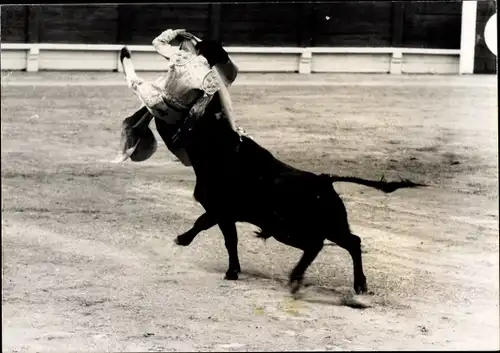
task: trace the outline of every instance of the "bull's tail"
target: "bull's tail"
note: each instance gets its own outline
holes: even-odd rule
[[[428,185],[423,184],[415,183],[407,179],[399,181],[398,182],[394,181],[389,182],[385,180],[384,176],[378,181],[370,180],[356,177],[352,177],[340,176],[332,174],[321,174],[322,177],[327,178],[331,182],[347,182],[354,183],[374,188],[382,191],[386,193],[390,193],[398,189],[405,188],[420,187],[424,187]]]

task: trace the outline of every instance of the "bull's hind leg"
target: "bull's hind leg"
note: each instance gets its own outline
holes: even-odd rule
[[[292,294],[297,292],[300,288],[303,280],[304,274],[307,269],[317,256],[323,247],[323,239],[321,243],[313,244],[303,250],[304,252],[301,258],[295,267],[292,271],[290,277],[290,289]]]
[[[364,274],[362,262],[361,244],[361,240],[358,236],[353,234],[350,231],[337,237],[329,237],[328,239],[334,242],[341,247],[345,249],[349,252],[351,256],[353,261],[354,273],[354,289],[357,294],[367,292],[367,287],[366,278]]]
[[[195,222],[192,228],[186,232],[176,237],[174,241],[177,245],[188,246],[200,232],[207,230],[217,224],[216,219],[209,214],[205,213],[199,217]]]
[[[231,280],[238,280],[238,275],[241,271],[238,255],[238,249],[237,251],[238,242],[237,231],[236,226],[234,222],[225,221],[223,222],[219,222],[218,224],[223,234],[226,248],[228,252],[229,258],[229,266],[224,279]]]

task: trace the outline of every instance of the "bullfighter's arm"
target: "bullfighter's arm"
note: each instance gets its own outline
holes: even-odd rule
[[[153,46],[158,53],[168,59],[170,59],[173,55],[179,51],[178,47],[170,45],[170,42],[176,38],[181,33],[186,31],[182,29],[176,30],[168,29],[162,33],[151,42]]]
[[[205,40],[198,43],[197,46],[199,53],[205,57],[211,66],[215,67],[224,81],[225,85],[228,86],[232,84],[235,80],[238,73],[238,68],[234,62],[231,59],[228,54],[222,46],[218,41],[210,40]]]
[[[238,72],[238,68],[230,58],[226,63],[220,63],[215,65],[215,66],[223,79],[224,79],[226,85],[230,86],[235,80],[237,76]]]

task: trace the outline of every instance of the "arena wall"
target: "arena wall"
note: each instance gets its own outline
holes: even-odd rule
[[[472,73],[474,65],[460,65],[465,58],[474,63],[469,50],[464,52],[461,30],[471,13],[463,14],[463,4],[458,2],[402,2],[379,1],[375,2],[300,3],[204,4],[98,5],[79,5],[1,6],[2,47],[2,70],[118,70],[117,50],[124,44],[135,48],[134,60],[139,70],[161,70],[165,63],[151,49],[151,39],[167,28],[185,28],[202,38],[210,38],[222,41],[243,72],[351,72],[400,73]],[[491,65],[476,66],[476,71],[491,71]],[[482,58],[491,63],[491,59],[482,51]]]

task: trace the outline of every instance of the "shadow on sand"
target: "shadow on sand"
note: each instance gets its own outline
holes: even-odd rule
[[[295,300],[315,304],[339,306],[345,306],[357,309],[365,309],[373,306],[370,294],[356,295],[353,290],[349,287],[344,286],[336,288],[332,288],[319,285],[313,280],[306,280],[301,290],[297,293],[293,295],[287,294]],[[263,283],[269,281],[281,290],[286,290],[284,294],[288,293],[288,279],[281,273],[272,274],[264,273],[253,269],[243,270],[240,276],[240,280],[246,282],[252,282],[263,288],[269,288],[269,284]],[[212,268],[209,272],[220,272],[218,268]]]

